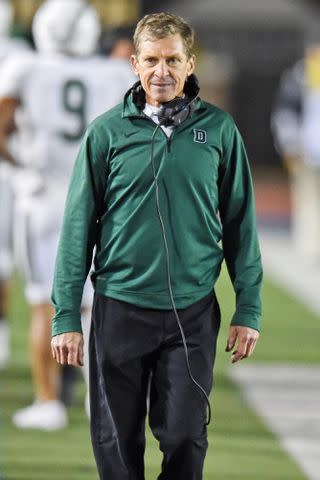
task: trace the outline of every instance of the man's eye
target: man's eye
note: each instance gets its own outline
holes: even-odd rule
[[[170,65],[174,65],[178,63],[178,59],[173,57],[174,58],[170,58],[168,61],[168,62]]]
[[[149,64],[154,64],[156,60],[154,60],[156,59],[151,57],[146,59],[145,58],[145,62]]]

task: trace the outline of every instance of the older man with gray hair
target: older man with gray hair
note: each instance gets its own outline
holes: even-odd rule
[[[101,480],[144,480],[145,419],[147,414],[146,399],[149,385],[149,423],[163,453],[162,470],[158,480],[201,480],[207,445],[206,408],[212,384],[212,374],[221,312],[213,289],[224,258],[236,293],[236,309],[230,325],[227,352],[235,349],[231,357],[233,363],[251,355],[259,336],[261,269],[261,261],[256,229],[251,176],[242,139],[230,116],[216,107],[199,99],[199,83],[194,75],[193,30],[183,19],[172,14],[160,13],[145,16],[137,25],[134,37],[135,53],[131,58],[133,69],[140,79],[127,93],[123,102],[94,121],[86,131],[75,165],[69,190],[56,266],[53,296],[56,312],[53,322],[52,352],[60,364],[81,365],[83,357],[83,343],[79,311],[82,288],[89,271],[95,245],[94,271],[91,275],[95,290],[90,343],[90,386],[92,443]]]

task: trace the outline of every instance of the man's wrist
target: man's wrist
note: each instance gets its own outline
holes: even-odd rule
[[[235,312],[235,313],[232,319],[231,324],[233,326],[241,326],[251,328],[259,332],[260,332],[260,324],[261,316],[257,314],[254,314],[246,312]]]
[[[65,315],[63,316],[55,317],[53,318],[52,327],[52,337],[62,334],[62,333],[75,332],[82,334],[82,330],[80,316]]]

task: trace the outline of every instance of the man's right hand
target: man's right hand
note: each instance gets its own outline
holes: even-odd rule
[[[54,359],[60,364],[62,365],[83,366],[83,360],[84,356],[83,347],[83,335],[77,332],[67,332],[53,337],[51,343],[52,354]]]

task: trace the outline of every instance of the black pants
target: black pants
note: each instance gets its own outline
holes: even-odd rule
[[[147,309],[95,294],[90,340],[90,377],[91,433],[93,448],[100,478],[104,480],[144,480],[145,420],[147,411],[146,398],[150,378],[149,421],[153,433],[158,440],[163,454],[162,471],[157,480],[201,480],[204,460],[207,448],[206,415],[206,402],[203,395],[192,382],[188,374],[181,335],[173,312],[167,310]],[[209,395],[212,385],[212,373],[215,355],[217,337],[220,324],[220,310],[214,293],[211,293],[189,307],[178,311],[187,341],[192,374]]]

